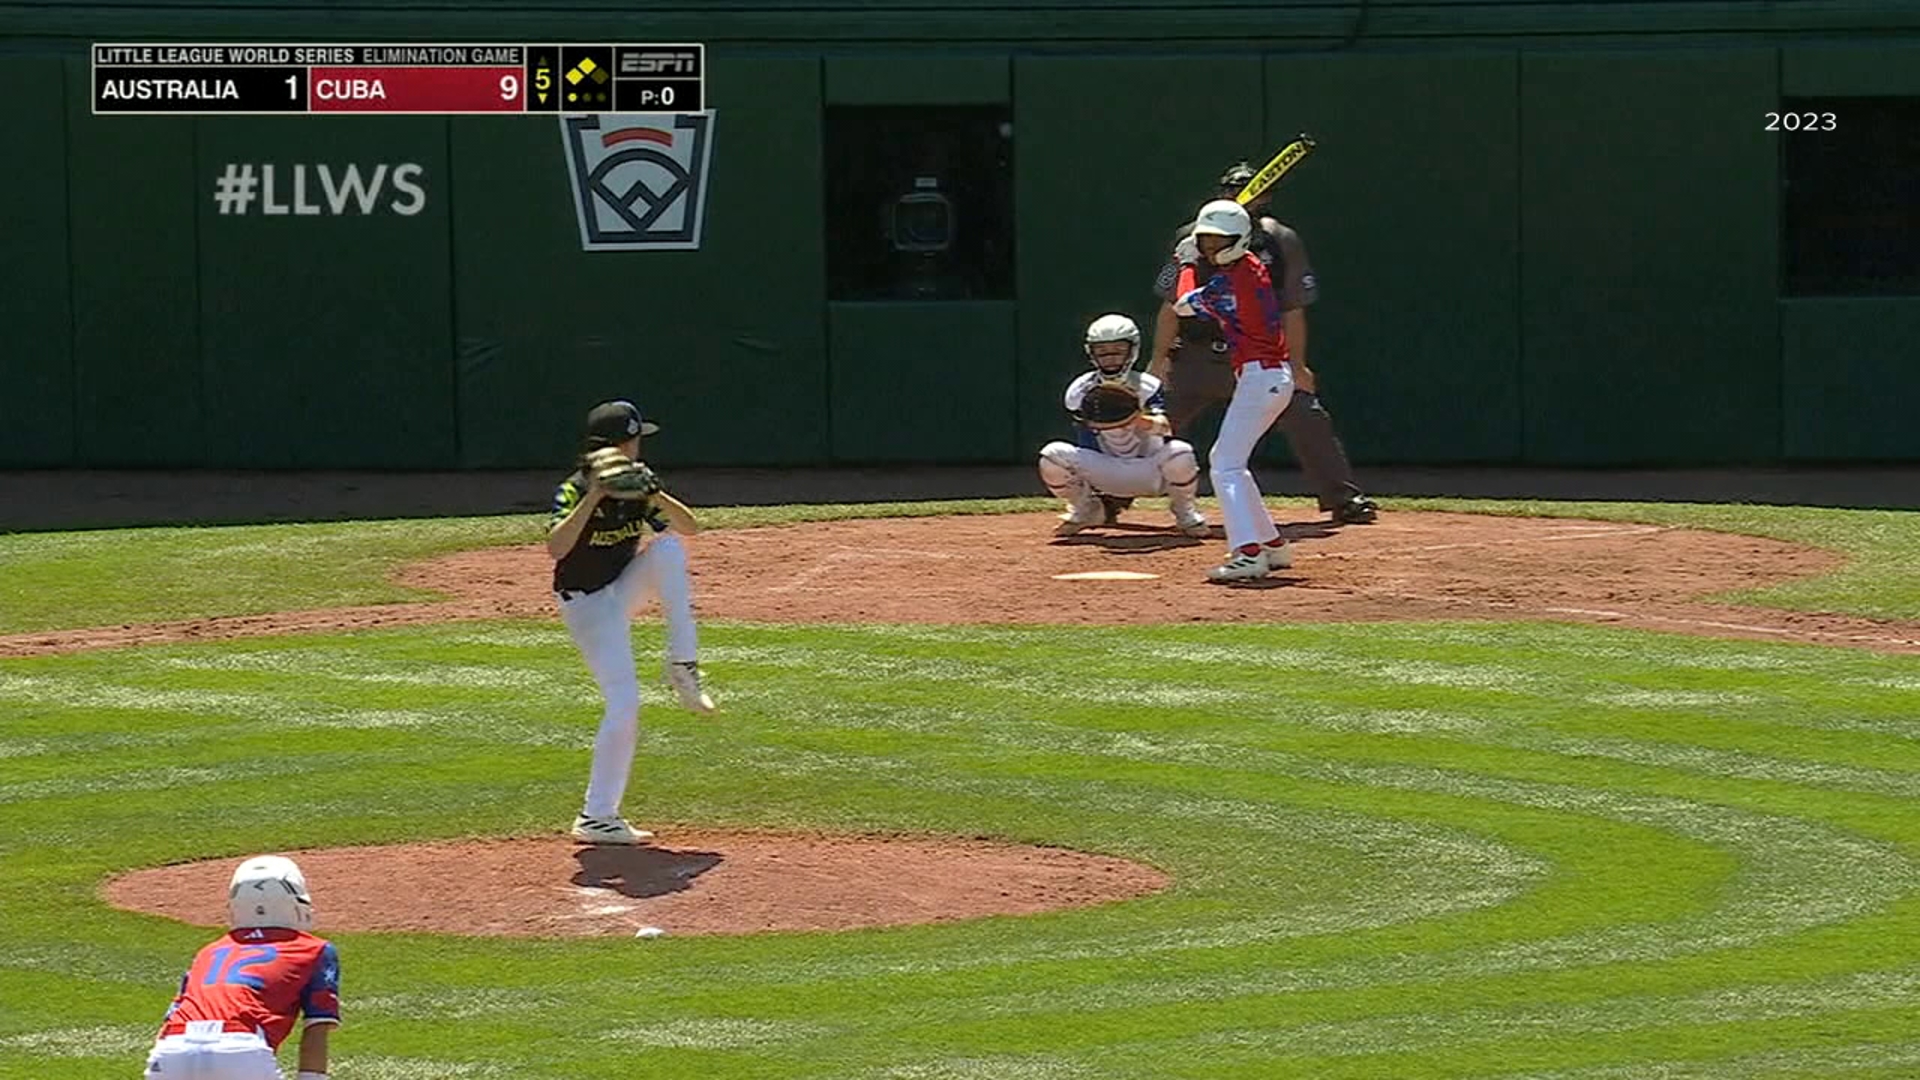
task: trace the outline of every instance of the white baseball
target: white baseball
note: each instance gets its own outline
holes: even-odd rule
[[[636,931],[635,938],[653,938],[665,935],[665,932],[662,928],[654,926],[645,926]]]

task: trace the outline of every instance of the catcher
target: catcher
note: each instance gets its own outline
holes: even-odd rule
[[[631,617],[651,596],[660,599],[667,630],[665,677],[684,707],[701,714],[717,711],[702,687],[697,662],[697,639],[685,550],[679,538],[699,531],[689,508],[662,490],[659,480],[640,460],[641,437],[658,431],[629,401],[610,401],[594,407],[588,415],[585,449],[577,470],[557,487],[546,546],[555,563],[552,585],[562,619],[600,689],[605,707],[593,749],[591,775],[582,810],[570,830],[574,839],[593,844],[637,844],[652,840],[652,833],[632,828],[619,813],[637,744],[640,695],[630,632]]]
[[[1141,333],[1132,319],[1122,314],[1106,314],[1087,327],[1083,348],[1094,369],[1077,377],[1068,386],[1063,400],[1076,425],[1076,442],[1051,441],[1039,452],[1039,476],[1050,492],[1068,504],[1054,535],[1069,536],[1105,520],[1100,496],[1168,496],[1176,528],[1189,536],[1206,537],[1210,527],[1194,503],[1199,471],[1192,445],[1170,438],[1159,379],[1134,369],[1140,351]]]

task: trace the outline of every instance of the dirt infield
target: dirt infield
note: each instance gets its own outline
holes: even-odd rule
[[[1138,624],[1201,621],[1344,621],[1469,618],[1517,618],[1593,622],[1720,637],[1807,642],[1920,653],[1920,624],[1709,603],[1697,597],[1829,571],[1842,557],[1773,540],[1647,525],[1433,513],[1388,513],[1375,525],[1337,529],[1302,520],[1285,525],[1297,545],[1294,569],[1252,586],[1215,586],[1203,579],[1224,545],[1175,535],[1142,510],[1126,526],[1053,541],[1047,514],[855,520],[712,532],[689,540],[697,606],[703,618],[811,622]],[[552,617],[547,556],[538,546],[457,554],[399,570],[396,581],[446,593],[447,601],[362,607],[0,636],[0,656],[25,656],[115,646],[355,629],[495,617]],[[1152,577],[1118,581],[1057,581],[1057,574],[1120,569]]]
[[[1174,534],[1147,512],[1128,525],[1055,540],[1050,515],[857,520],[714,532],[691,539],[697,604],[702,617],[777,622],[1148,624],[1186,622],[1530,618],[1610,623],[1711,636],[1824,643],[1897,652],[1920,652],[1920,625],[1705,603],[1698,596],[1832,570],[1840,556],[1765,539],[1633,524],[1444,514],[1386,514],[1377,525],[1341,529],[1299,520],[1285,526],[1297,549],[1293,569],[1254,585],[1215,586],[1204,579],[1225,545]],[[1119,859],[985,841],[672,830],[654,848],[631,850],[578,848],[557,838],[437,843],[294,853],[337,900],[316,896],[327,929],[539,936],[628,934],[649,925],[676,935],[843,929],[1035,912],[1148,894],[1169,883],[1158,871]],[[396,581],[445,593],[444,601],[0,637],[0,657],[117,646],[515,616],[553,617],[546,553],[530,547],[461,553],[401,569]],[[217,925],[230,862],[222,860],[139,871],[106,884],[108,901],[196,923]],[[1122,570],[1123,580],[1071,580],[1060,575]]]
[[[326,883],[314,898],[320,932],[417,932],[530,937],[629,936],[650,925],[675,936],[853,929],[1044,912],[1132,898],[1163,890],[1171,879],[1159,871],[1127,860],[1064,850],[968,839],[670,830],[649,848],[585,847],[555,838],[430,843],[290,852],[310,879]],[[211,860],[136,871],[108,882],[102,893],[113,905],[206,926],[226,926],[225,898],[234,860]]]

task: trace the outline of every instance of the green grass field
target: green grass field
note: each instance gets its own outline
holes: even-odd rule
[[[542,941],[341,934],[347,1026],[335,1037],[335,1080],[629,1076],[886,1080],[1236,1077],[1551,1080],[1912,1078],[1920,1063],[1920,658],[1811,646],[1738,643],[1599,627],[1481,623],[1105,628],[703,625],[704,658],[724,719],[690,717],[649,686],[631,814],[638,823],[820,827],[991,835],[1129,856],[1166,869],[1175,885],[1159,896],[1081,911],[881,931],[736,937]],[[0,1079],[134,1076],[183,964],[207,931],[106,908],[96,890],[115,871],[201,857],[364,842],[558,832],[576,810],[597,706],[591,681],[558,626],[549,619],[128,649],[0,661]],[[410,598],[381,579],[398,562],[478,544],[528,542],[538,531],[521,519],[222,529],[0,537],[0,627],[25,629]],[[1838,547],[1854,561],[1837,575],[1741,596],[1745,602],[1912,618],[1920,614],[1920,514],[1766,508],[1443,504],[1447,508],[1689,523]],[[871,512],[850,507],[729,511],[730,524]],[[44,575],[63,605],[14,586]],[[658,625],[641,623],[636,646],[657,653]]]

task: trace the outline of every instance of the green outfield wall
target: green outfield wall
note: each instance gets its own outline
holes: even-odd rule
[[[1788,99],[1860,100],[1920,96],[1920,13],[1895,4],[1209,4],[1169,24],[1163,6],[1108,2],[1070,12],[947,5],[654,5],[646,16],[611,6],[363,4],[344,35],[336,6],[0,4],[6,258],[0,261],[0,466],[411,468],[540,466],[565,458],[584,409],[602,396],[634,396],[665,425],[659,454],[681,466],[1020,461],[1062,430],[1058,390],[1082,364],[1077,334],[1091,316],[1118,309],[1151,326],[1152,279],[1170,232],[1228,159],[1269,153],[1301,129],[1321,140],[1315,155],[1282,185],[1275,207],[1308,241],[1320,280],[1310,351],[1353,457],[1364,463],[1701,464],[1920,459],[1920,294],[1788,295],[1781,133],[1764,126]],[[88,41],[420,41],[705,40],[713,116],[701,246],[693,251],[584,251],[563,130],[555,117],[109,117],[90,114]],[[837,295],[829,271],[836,160],[827,150],[837,111],[867,107],[1000,109],[1010,125],[1010,285],[956,300]],[[274,166],[280,212],[220,213],[214,185],[230,165]],[[383,182],[365,202],[345,188],[348,169]]]

